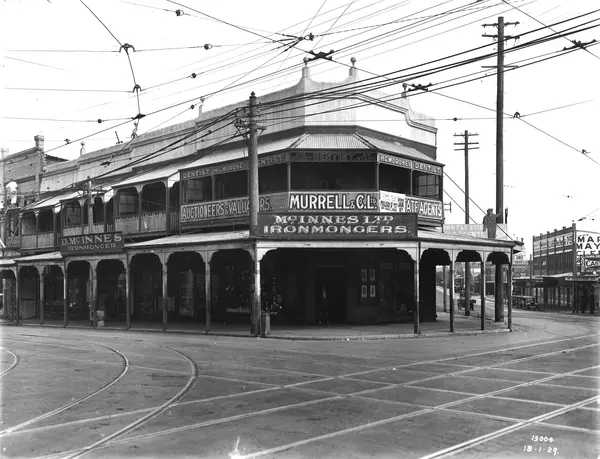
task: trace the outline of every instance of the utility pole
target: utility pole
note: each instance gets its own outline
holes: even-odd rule
[[[498,41],[497,64],[497,80],[496,147],[496,222],[501,225],[504,221],[504,215],[503,192],[504,187],[503,180],[503,127],[504,105],[504,44],[507,39],[516,38],[511,36],[505,36],[504,31],[505,26],[512,25],[518,26],[519,22],[504,22],[504,17],[500,16],[497,23],[491,24],[483,24],[483,27],[497,27],[498,31],[497,35],[491,35],[483,34],[482,37],[494,38]],[[502,265],[496,265],[495,276],[495,321],[499,322],[503,321],[503,286]]]
[[[248,189],[249,197],[250,226],[249,230],[250,238],[254,245],[253,270],[252,306],[251,333],[254,337],[258,337],[260,333],[261,319],[261,292],[260,269],[260,261],[258,255],[258,227],[259,193],[258,157],[257,120],[256,97],[253,91],[249,100],[249,121],[248,125],[249,131],[249,171],[250,169]]]
[[[470,195],[469,190],[469,165],[468,156],[469,150],[480,149],[476,145],[480,144],[477,142],[469,142],[469,136],[477,136],[478,134],[473,134],[465,130],[463,134],[455,134],[454,137],[463,137],[464,141],[463,143],[454,143],[454,145],[463,146],[465,158],[465,224],[469,224],[470,219],[469,208]],[[470,274],[470,262],[466,261],[465,264],[465,316],[470,316],[471,283]],[[455,151],[460,151],[460,149],[455,149]]]

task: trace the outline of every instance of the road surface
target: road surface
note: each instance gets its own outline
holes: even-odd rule
[[[375,341],[293,341],[195,335],[2,326],[1,366],[2,398],[0,433],[2,457],[51,458],[101,457],[302,458],[439,458],[444,457],[477,458],[597,458],[600,454],[600,398],[599,321],[596,317],[516,311],[514,321],[519,331],[471,336]]]

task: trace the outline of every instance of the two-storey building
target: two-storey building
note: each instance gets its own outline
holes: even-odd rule
[[[40,307],[30,308],[28,316],[63,321],[88,318],[90,310],[100,310],[100,318],[114,323],[151,322],[209,329],[211,323],[249,323],[254,289],[260,290],[263,304],[282,307],[275,320],[284,323],[372,323],[404,320],[435,321],[435,266],[461,262],[508,264],[515,244],[511,241],[445,234],[441,230],[443,219],[443,165],[436,160],[436,129],[432,119],[412,111],[405,93],[394,97],[362,87],[354,66],[346,80],[334,84],[312,80],[306,66],[297,85],[258,98],[261,132],[258,143],[260,210],[258,238],[249,237],[249,159],[245,125],[248,103],[240,103],[200,114],[196,119],[139,136],[132,142],[81,155],[78,159],[49,166],[41,181],[45,196],[21,210],[21,218],[35,228],[35,245],[16,264],[25,269],[22,280],[35,288]],[[52,245],[40,244],[42,230],[53,232]]]

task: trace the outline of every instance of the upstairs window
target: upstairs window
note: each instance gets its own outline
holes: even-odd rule
[[[379,186],[380,190],[404,194],[411,194],[410,179],[411,170],[384,164],[379,164]]]
[[[118,202],[119,216],[128,216],[137,215],[138,213],[139,198],[136,190],[132,188],[119,191],[118,196]]]
[[[287,164],[278,164],[259,168],[259,193],[261,194],[287,191],[288,187],[287,172]]]
[[[213,200],[212,191],[212,177],[202,177],[184,181],[184,203],[189,204],[209,201]]]
[[[375,179],[376,163],[305,163],[299,162],[297,163],[292,163],[291,169],[292,181],[291,188],[294,190],[324,190],[341,191],[362,190],[366,191],[371,190],[375,190]]]
[[[419,172],[413,172],[413,194],[417,196],[430,199],[441,200],[441,176]]]
[[[216,175],[214,176],[215,184],[215,199],[219,200],[224,199],[229,199],[248,196],[248,174],[246,170]]]

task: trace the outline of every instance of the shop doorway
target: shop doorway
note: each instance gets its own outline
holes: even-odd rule
[[[315,289],[315,296],[316,320],[317,324],[338,323],[344,323],[346,319],[346,290],[347,276],[346,267],[317,267]]]

